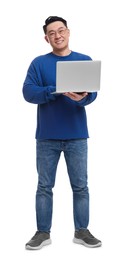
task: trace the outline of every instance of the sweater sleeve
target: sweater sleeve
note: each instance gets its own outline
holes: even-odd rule
[[[88,105],[93,102],[96,98],[97,96],[97,92],[91,92],[93,93],[88,93],[88,95],[80,101],[77,102],[78,106],[82,106],[81,107]]]
[[[56,96],[52,94],[51,93],[57,90],[55,86],[43,86],[42,79],[40,84],[39,80],[39,76],[33,63],[30,64],[32,65],[30,65],[24,82],[23,87],[23,93],[24,99],[28,102],[35,104],[43,104],[56,99]]]

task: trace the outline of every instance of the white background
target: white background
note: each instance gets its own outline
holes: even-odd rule
[[[66,259],[69,257],[72,259],[95,259],[99,260],[104,259],[125,259],[126,254],[125,251],[126,216],[125,203],[126,192],[125,187],[125,176],[126,172],[125,161],[126,134],[125,113],[125,97],[126,79],[125,75],[126,63],[126,48],[125,27],[126,21],[124,0],[80,0],[71,2],[67,1],[52,0],[48,1],[36,0],[1,0],[0,5],[0,118],[1,122],[0,131],[0,238],[0,249],[1,259]],[[54,189],[54,205],[53,222],[51,235],[53,244],[38,251],[26,251],[24,248],[25,243],[32,237],[36,230],[35,211],[34,207],[37,178],[35,155],[36,106],[36,105],[29,104],[23,99],[22,92],[22,87],[28,67],[31,61],[37,56],[51,51],[50,46],[45,42],[42,27],[46,18],[51,15],[57,15],[65,18],[71,31],[70,45],[70,49],[89,55],[94,59],[98,59],[102,60],[101,90],[96,101],[87,108],[88,122],[90,136],[89,143],[89,158],[88,165],[90,200],[90,221],[89,228],[91,232],[103,242],[103,247],[96,249],[90,249],[72,243],[74,231],[72,212],[72,194],[67,174],[65,162],[62,154],[58,168],[55,188]]]

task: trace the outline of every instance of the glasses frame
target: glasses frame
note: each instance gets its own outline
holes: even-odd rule
[[[69,28],[62,27],[60,28],[56,31],[52,30],[47,33],[46,35],[51,39],[57,38],[56,37],[57,32],[60,36],[64,36],[66,32],[68,29]]]

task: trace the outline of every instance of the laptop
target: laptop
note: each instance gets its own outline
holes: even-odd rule
[[[70,92],[82,93],[83,92],[96,92],[100,90],[100,86],[101,68],[101,61],[83,60],[79,61],[58,61],[56,65],[56,91],[51,94]]]

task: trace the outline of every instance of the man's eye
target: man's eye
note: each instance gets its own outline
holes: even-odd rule
[[[64,32],[63,28],[62,30],[59,31],[60,34],[63,34]]]
[[[53,33],[48,34],[51,36],[54,36],[56,34],[52,32]]]

